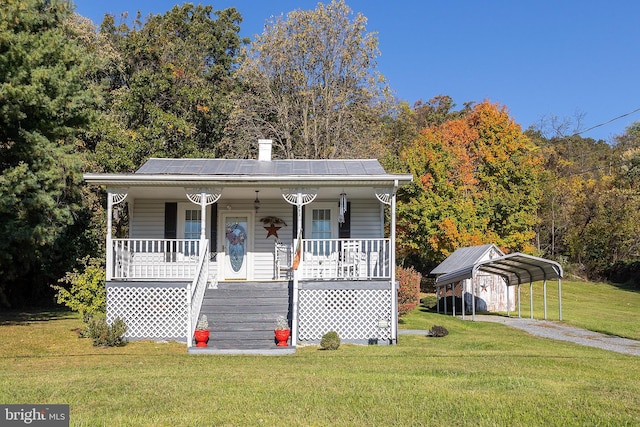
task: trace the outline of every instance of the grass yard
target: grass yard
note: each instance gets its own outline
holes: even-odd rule
[[[505,425],[528,426],[604,425],[640,425],[640,358],[534,337],[499,324],[463,321],[418,309],[408,315],[400,327],[428,329],[436,323],[450,329],[448,337],[401,336],[398,346],[342,346],[336,351],[321,351],[314,347],[303,347],[291,356],[189,356],[183,343],[132,342],[121,348],[93,348],[89,340],[77,338],[74,329],[82,326],[78,316],[63,312],[0,316],[0,403],[68,403],[71,409],[71,425],[102,426],[416,426],[442,425],[473,426]],[[609,317],[609,312],[631,303],[626,317],[613,319],[607,329],[634,334],[640,319],[640,294],[613,287],[569,282],[563,285],[565,320],[578,325],[600,324],[590,317]]]
[[[608,284],[577,281],[562,281],[563,321],[568,324],[590,330],[631,339],[640,340],[640,292],[629,288]],[[558,290],[557,281],[547,281],[547,320],[557,321],[559,317]],[[542,282],[535,282],[533,286],[533,317],[537,319],[544,319],[544,299]],[[530,318],[530,288],[527,284],[521,286],[521,317]],[[421,329],[432,325],[425,325],[421,317],[409,316],[406,321],[407,328]],[[436,299],[434,294],[426,294],[423,299],[424,304],[429,307],[435,306]],[[511,316],[518,316],[517,306],[516,310],[511,312]]]

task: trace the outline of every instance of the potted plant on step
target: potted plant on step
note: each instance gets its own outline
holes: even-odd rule
[[[288,346],[288,341],[290,334],[290,330],[289,325],[287,319],[283,316],[278,316],[275,327],[275,337],[277,341],[277,346]]]
[[[210,332],[208,328],[208,320],[206,315],[202,315],[199,319],[194,333],[194,337],[196,341],[196,347],[207,347],[207,343],[209,339]]]

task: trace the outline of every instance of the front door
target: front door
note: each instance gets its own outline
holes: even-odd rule
[[[248,267],[248,253],[250,248],[249,223],[249,219],[248,215],[227,214],[223,215],[224,233],[224,251],[225,255],[224,264],[224,278],[230,280],[246,280]]]

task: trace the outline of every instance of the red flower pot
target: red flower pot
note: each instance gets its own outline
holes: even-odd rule
[[[194,337],[196,341],[196,347],[207,347],[207,343],[209,339],[210,331],[208,330],[195,330],[194,335]]]
[[[275,330],[275,335],[277,342],[278,340],[277,346],[288,346],[287,342],[289,338],[290,334],[290,330],[288,329],[278,329],[280,330]]]

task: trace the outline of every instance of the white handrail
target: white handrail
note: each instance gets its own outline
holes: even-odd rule
[[[192,282],[188,287],[187,295],[188,311],[188,327],[187,346],[191,347],[194,332],[206,289],[209,273],[208,267],[209,267],[209,241],[203,238],[200,245],[201,250],[196,273]]]

